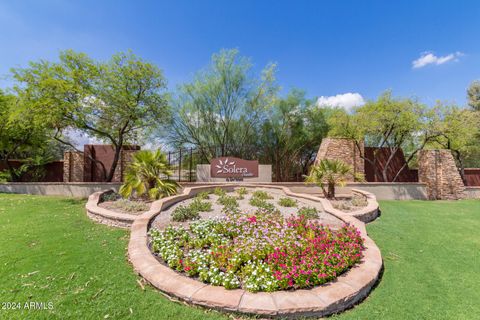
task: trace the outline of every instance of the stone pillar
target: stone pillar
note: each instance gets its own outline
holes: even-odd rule
[[[465,187],[452,154],[450,150],[420,150],[418,158],[418,164],[419,168],[418,172],[419,182],[427,184],[427,195],[430,200],[444,199],[447,200],[456,200],[464,198]]]
[[[321,160],[326,159],[335,160],[339,160],[343,162],[352,167],[356,174],[365,174],[364,161],[361,157],[361,155],[364,155],[364,145],[363,141],[360,145],[360,150],[359,150],[352,139],[344,138],[324,138],[317,153],[315,163],[317,163]],[[351,176],[348,181],[353,181],[355,177]]]
[[[63,172],[63,182],[84,182],[84,155],[82,152],[72,151],[68,151],[64,153]]]

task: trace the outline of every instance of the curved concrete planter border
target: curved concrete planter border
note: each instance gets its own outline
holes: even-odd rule
[[[357,189],[352,189],[352,192],[359,194],[363,196],[367,199],[367,206],[355,211],[350,212],[346,212],[336,209],[331,205],[330,201],[323,199],[328,202],[327,206],[324,205],[324,208],[327,212],[332,213],[349,216],[352,216],[365,223],[369,223],[377,218],[379,213],[379,205],[377,201],[375,196],[371,193],[363,190]]]
[[[188,187],[184,189],[182,194],[162,199],[154,202],[149,211],[137,217],[131,228],[131,234],[128,249],[128,256],[136,272],[155,287],[164,292],[192,304],[228,311],[277,317],[324,316],[342,311],[352,306],[367,296],[379,277],[382,266],[382,259],[380,251],[372,239],[368,237],[364,223],[353,216],[334,209],[328,200],[304,194],[293,193],[286,187],[254,184],[250,185],[246,184],[220,184],[196,187]],[[209,285],[180,274],[160,263],[149,249],[147,233],[151,222],[162,210],[179,201],[192,197],[197,193],[217,187],[226,188],[232,188],[237,186],[273,188],[282,190],[286,195],[320,202],[326,211],[340,219],[357,227],[365,241],[364,257],[361,262],[339,277],[333,282],[307,290],[281,291],[270,293],[252,293],[241,289],[227,290],[222,287]]]
[[[136,215],[118,213],[98,206],[98,204],[102,195],[103,194],[112,190],[106,190],[93,193],[88,198],[86,206],[87,215],[93,220],[106,225],[123,228],[127,229],[130,228],[134,221],[138,216]]]

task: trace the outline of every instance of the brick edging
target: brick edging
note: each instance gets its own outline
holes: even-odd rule
[[[137,217],[133,223],[128,248],[128,257],[136,272],[158,289],[167,294],[193,304],[228,311],[277,317],[324,316],[345,310],[366,297],[378,279],[383,264],[380,251],[372,239],[368,237],[364,223],[353,216],[344,213],[333,208],[328,200],[305,194],[296,194],[286,187],[254,184],[209,184],[208,186],[190,187],[185,188],[182,194],[165,198],[154,202],[149,211]],[[283,190],[286,195],[307,199],[321,203],[325,210],[343,221],[351,224],[358,228],[365,241],[364,257],[361,262],[340,276],[336,280],[312,289],[301,289],[293,291],[284,291],[251,293],[242,289],[228,290],[223,287],[209,285],[176,272],[158,261],[149,249],[147,232],[151,221],[164,209],[177,202],[191,197],[199,192],[217,187],[226,188],[232,188],[240,185],[247,187],[263,187]]]
[[[107,192],[111,192],[111,190],[106,190],[102,191],[96,192],[89,196],[85,207],[88,217],[93,220],[100,223],[115,227],[129,229],[132,225],[134,221],[137,217],[136,215],[126,214],[115,212],[98,206],[102,195]]]

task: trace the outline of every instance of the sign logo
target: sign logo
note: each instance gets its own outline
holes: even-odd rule
[[[211,176],[214,177],[226,178],[235,177],[258,177],[258,169],[259,165],[257,160],[246,160],[238,158],[230,157],[219,157],[211,160],[210,166],[211,170]]]

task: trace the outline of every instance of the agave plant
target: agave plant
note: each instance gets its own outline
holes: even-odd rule
[[[125,174],[125,180],[119,191],[122,196],[127,198],[133,195],[137,197],[143,197],[147,196],[152,200],[171,195],[176,193],[178,184],[174,181],[167,178],[174,174],[170,169],[167,160],[166,155],[159,150],[156,151],[142,150],[133,155],[131,164],[128,167]]]
[[[312,167],[309,175],[307,176],[305,181],[317,184],[321,188],[323,193],[325,197],[330,199],[335,197],[335,186],[345,186],[347,182],[348,177],[354,176],[356,180],[361,180],[363,177],[354,173],[352,167],[339,160],[323,159],[317,164]]]

